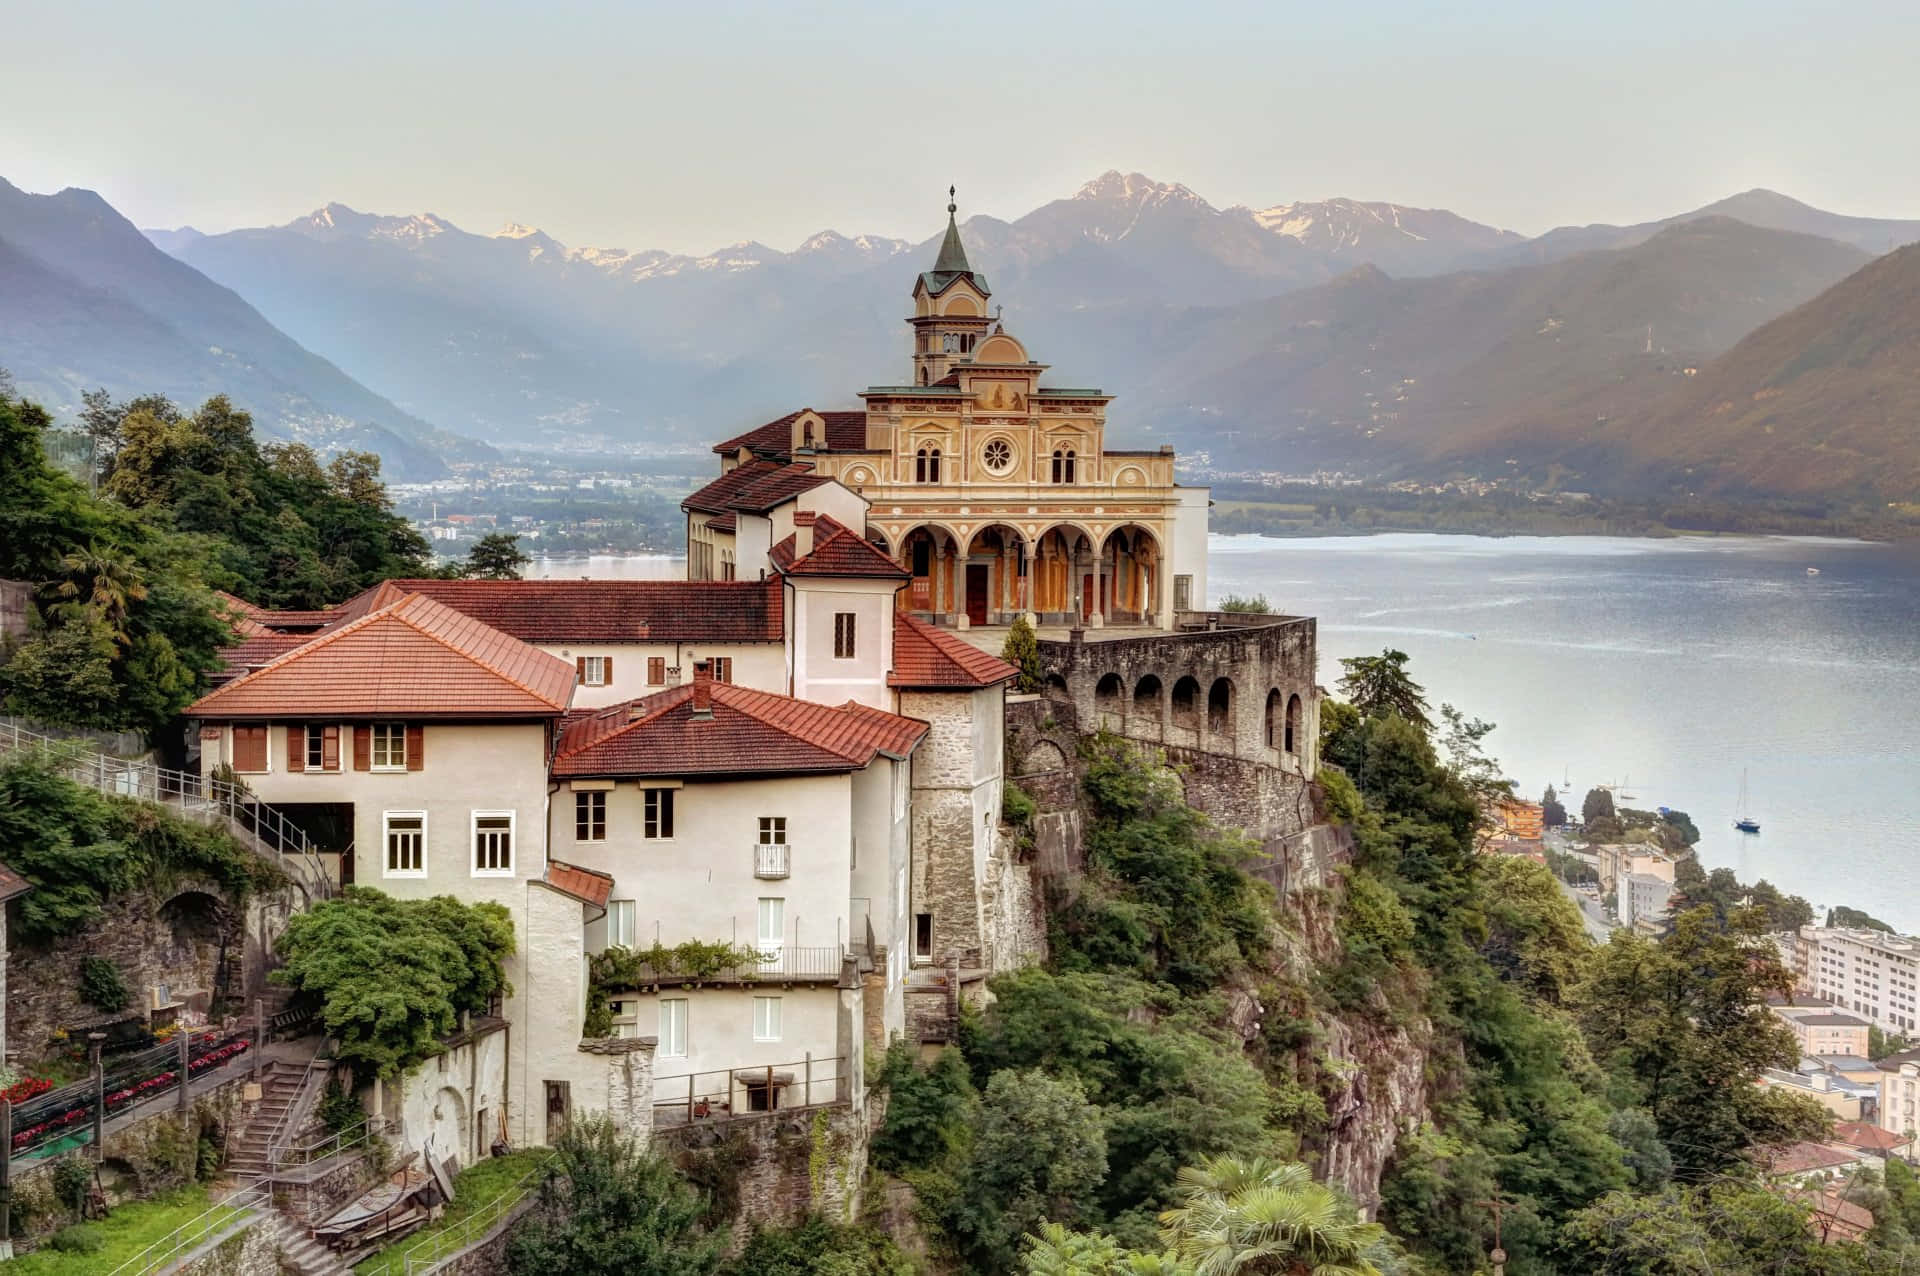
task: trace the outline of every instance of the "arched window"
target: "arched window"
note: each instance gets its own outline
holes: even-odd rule
[[[941,452],[939,448],[922,448],[917,451],[915,466],[915,481],[919,483],[931,483],[936,484],[940,482],[940,472]]]
[[[1073,484],[1075,480],[1075,465],[1076,455],[1073,449],[1056,449],[1052,456],[1052,482],[1056,484]]]
[[[1289,697],[1286,708],[1284,740],[1284,751],[1291,755],[1299,752],[1302,706],[1301,698],[1296,694]]]

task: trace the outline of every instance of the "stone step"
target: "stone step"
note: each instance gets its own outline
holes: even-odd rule
[[[275,1214],[274,1224],[283,1262],[301,1276],[346,1276],[350,1271],[337,1257],[307,1234],[305,1229],[282,1214]]]

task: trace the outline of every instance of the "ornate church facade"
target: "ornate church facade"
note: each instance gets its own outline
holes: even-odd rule
[[[1109,396],[1098,389],[1043,385],[1046,370],[1000,322],[987,280],[969,264],[950,203],[949,225],[933,269],[919,274],[912,289],[912,377],[903,383],[874,385],[860,393],[861,410],[798,411],[719,444],[723,475],[686,500],[691,578],[727,580],[754,551],[737,543],[738,515],[798,484],[833,479],[868,501],[867,535],[910,575],[897,605],[927,621],[960,626],[1005,623],[1024,612],[1042,624],[1171,628],[1175,613],[1205,606],[1208,490],[1175,484],[1173,449],[1109,450],[1104,443]]]

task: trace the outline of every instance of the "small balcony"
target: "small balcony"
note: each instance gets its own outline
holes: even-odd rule
[[[786,843],[760,844],[754,846],[754,874],[756,878],[769,880],[784,879],[790,875],[790,848]]]

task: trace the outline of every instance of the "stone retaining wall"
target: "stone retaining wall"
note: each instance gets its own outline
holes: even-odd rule
[[[738,1163],[736,1184],[740,1200],[731,1222],[736,1245],[743,1243],[755,1227],[792,1227],[816,1213],[836,1222],[851,1222],[861,1217],[871,1124],[866,1106],[830,1105],[655,1129],[655,1143],[686,1166],[690,1157],[718,1154]]]

